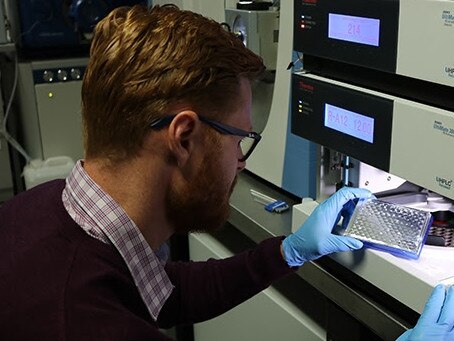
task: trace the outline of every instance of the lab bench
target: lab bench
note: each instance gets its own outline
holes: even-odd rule
[[[224,315],[213,320],[194,326],[195,341],[210,340],[215,334],[218,341],[223,341],[223,336],[219,332],[219,328],[226,330],[227,340],[251,338],[265,340],[276,340],[277,334],[281,340],[394,340],[407,329],[412,327],[416,322],[419,314],[335,261],[328,256],[321,259],[304,264],[296,273],[280,281],[260,294]],[[291,234],[292,216],[291,209],[282,213],[271,213],[265,210],[263,204],[254,201],[250,193],[251,189],[280,200],[285,200],[290,206],[300,203],[300,199],[292,196],[258,178],[245,170],[239,175],[238,182],[231,197],[231,212],[226,228],[212,234],[192,234],[189,238],[190,259],[200,260],[210,257],[225,257],[251,247],[268,237]]]

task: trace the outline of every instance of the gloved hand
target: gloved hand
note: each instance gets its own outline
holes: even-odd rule
[[[304,262],[316,259],[320,257],[331,253],[358,249],[364,246],[362,242],[351,237],[336,235],[332,233],[335,226],[343,213],[348,213],[344,218],[343,224],[346,228],[346,223],[349,219],[354,205],[349,201],[358,198],[368,198],[372,197],[371,192],[365,189],[345,187],[336,192],[335,194],[320,204],[297,231],[287,237],[283,240],[282,247],[285,259],[290,266],[301,266]]]
[[[400,336],[396,341],[443,341],[454,340],[454,286],[452,286],[448,289],[447,294],[443,285],[437,285],[434,289],[430,297],[427,302],[423,312],[414,328],[407,331]]]

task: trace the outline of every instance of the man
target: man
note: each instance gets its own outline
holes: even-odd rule
[[[239,304],[308,261],[333,252],[353,250],[362,247],[361,241],[331,233],[344,204],[355,198],[371,196],[367,190],[343,189],[319,206],[299,231],[286,238],[278,237],[265,240],[254,249],[228,259],[186,263],[167,261],[165,242],[172,234],[193,231],[210,231],[221,227],[229,214],[229,199],[238,173],[260,138],[258,134],[251,132],[251,82],[261,74],[264,68],[261,60],[212,20],[170,6],[149,9],[141,7],[116,9],[97,25],[91,49],[91,58],[84,77],[82,96],[85,159],[79,161],[67,179],[49,182],[17,196],[0,209],[0,340],[169,340],[158,330],[179,324],[199,322],[216,316]]]

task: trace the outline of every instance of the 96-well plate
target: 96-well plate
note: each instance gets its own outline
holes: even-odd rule
[[[363,199],[358,202],[344,234],[362,240],[367,245],[374,248],[387,251],[407,258],[418,258],[430,227],[432,219],[431,213],[386,202],[376,199]]]

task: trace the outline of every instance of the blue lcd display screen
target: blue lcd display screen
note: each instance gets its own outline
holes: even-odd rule
[[[325,105],[324,122],[324,126],[335,130],[370,143],[373,143],[374,139],[374,118],[373,118],[326,103]]]
[[[334,39],[369,45],[372,46],[379,46],[380,27],[380,20],[376,19],[361,17],[337,14],[329,13],[328,28],[328,37]]]

